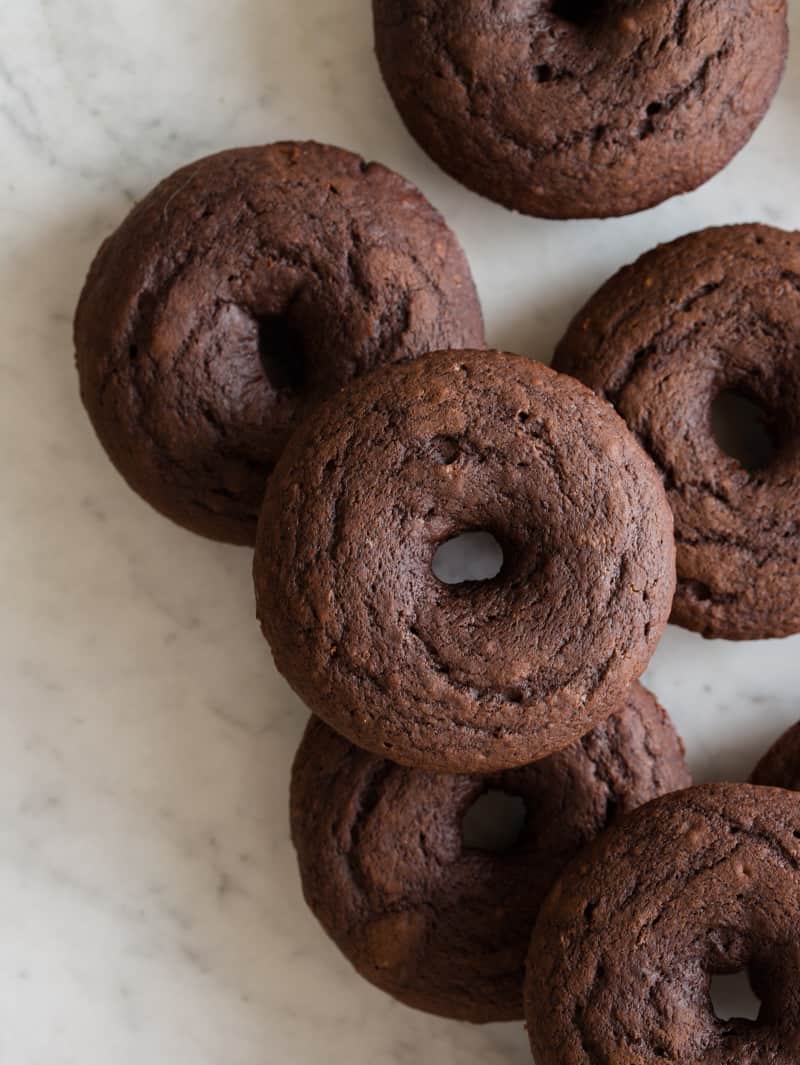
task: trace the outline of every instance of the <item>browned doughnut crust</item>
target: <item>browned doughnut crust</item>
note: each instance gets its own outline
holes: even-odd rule
[[[648,691],[634,683],[623,709],[572,746],[532,765],[492,775],[455,776],[405,768],[360,750],[313,717],[296,756],[292,777],[291,820],[305,898],[324,928],[363,976],[404,1003],[434,1013],[478,1023],[522,1018],[523,966],[536,914],[555,877],[580,848],[616,819],[647,800],[690,783],[682,746],[665,711]],[[498,852],[468,848],[462,843],[461,822],[470,806],[489,789],[523,798],[527,817],[520,837],[510,849]]]
[[[678,575],[673,620],[706,636],[743,639],[785,636],[800,630],[800,234],[757,225],[710,228],[659,247],[622,269],[595,294],[575,318],[556,352],[553,367],[576,376],[613,403],[660,469],[675,517]],[[779,446],[771,463],[751,472],[721,450],[712,434],[711,407],[719,392],[735,389],[760,403]]]
[[[798,960],[800,948],[800,795],[784,790],[732,784],[700,787],[659,798],[637,810],[600,837],[569,865],[540,910],[530,949],[525,994],[528,1029],[536,1065],[760,1065],[796,1065],[800,1057],[800,1007],[798,1003]],[[711,974],[736,972],[746,968],[762,1007],[757,1021],[716,1019],[709,991]]]
[[[800,721],[784,733],[761,759],[754,770],[751,779],[752,784],[780,787],[800,792]]]
[[[630,684],[644,670],[665,626],[674,589],[674,547],[671,517],[657,472],[613,409],[576,381],[523,357],[496,352],[445,351],[376,371],[344,391],[295,432],[270,481],[259,528],[254,570],[259,618],[279,669],[315,713],[357,745],[402,763],[453,772],[482,772],[531,762],[573,742],[619,706]],[[489,530],[504,548],[504,567],[493,580],[446,586],[433,575],[431,562],[439,544],[469,529]]]
[[[506,206],[532,215],[562,218],[619,215],[641,210],[700,185],[725,166],[748,140],[769,106],[784,69],[788,45],[787,0],[373,0],[376,49],[384,80],[409,131],[440,166],[466,186]]]
[[[235,543],[253,543],[265,483],[291,431],[314,403],[354,377],[382,363],[413,357],[441,345],[483,345],[481,312],[467,262],[454,235],[421,193],[401,176],[342,149],[311,143],[290,142],[223,152],[191,164],[166,179],[141,202],[101,248],[90,271],[76,314],[75,339],[82,397],[103,446],[132,487],[161,512],[198,533]]]

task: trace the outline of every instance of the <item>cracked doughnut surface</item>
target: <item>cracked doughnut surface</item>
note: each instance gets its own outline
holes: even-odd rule
[[[800,721],[781,736],[758,763],[751,777],[751,782],[755,784],[779,787],[800,792]]]
[[[652,250],[609,280],[577,315],[555,353],[554,368],[577,377],[614,404],[661,471],[674,516],[679,577],[672,620],[706,636],[745,639],[785,636],[800,630],[800,234],[757,225],[708,228]],[[713,436],[711,410],[715,397],[726,391],[738,392],[759,404],[777,447],[771,462],[752,471],[722,451]]]
[[[472,190],[526,214],[549,217],[602,217],[636,212],[698,186],[724,167],[748,140],[764,114],[779,84],[788,48],[786,0],[373,0],[376,49],[385,82],[409,131],[440,166]]]
[[[567,867],[540,910],[530,948],[525,993],[528,1029],[537,1065],[731,1065],[795,1065],[800,1058],[800,796],[791,792],[742,784],[703,786],[665,796],[639,808],[599,838]],[[710,997],[710,975],[745,970],[762,1005],[757,1021],[716,1019]]]
[[[537,910],[559,872],[580,849],[619,816],[658,795],[690,784],[680,741],[665,712],[651,694],[635,682],[622,709],[569,748],[530,765],[492,775],[472,776],[437,774],[405,768],[362,751],[312,717],[296,757],[292,776],[291,821],[305,897],[322,926],[363,976],[404,1003],[437,1014],[479,1023],[522,1018],[523,966]],[[524,799],[527,815],[520,836],[509,849],[495,852],[468,847],[462,842],[461,820],[475,801],[490,789]]]
[[[415,187],[395,173],[341,149],[312,143],[285,142],[262,147],[232,150],[200,160],[168,177],[139,204],[100,250],[92,266],[76,314],[75,339],[82,397],[102,444],[129,484],[162,513],[202,535],[238,543],[253,543],[264,486],[288,436],[312,403],[377,365],[416,356],[439,346],[484,344],[480,307],[463,251],[442,218]]]
[[[407,363],[382,368],[345,389],[293,435],[269,483],[260,522],[254,567],[258,614],[278,668],[313,712],[357,745],[404,764],[453,772],[477,772],[523,764],[569,745],[619,706],[631,681],[643,671],[665,626],[674,589],[674,548],[671,516],[657,472],[613,409],[578,382],[521,356],[481,351],[441,351]],[[501,571],[491,580],[446,586],[433,575],[431,562],[439,545],[470,529],[495,535],[505,555]]]

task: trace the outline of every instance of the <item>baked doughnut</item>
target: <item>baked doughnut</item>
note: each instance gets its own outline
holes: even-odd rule
[[[800,630],[800,235],[756,224],[707,229],[658,247],[619,272],[599,290],[575,318],[556,352],[553,367],[579,378],[613,404],[660,468],[675,518],[678,579],[672,620],[706,636],[743,639],[785,636]],[[722,450],[713,433],[712,408],[718,397],[732,393],[756,402],[777,447],[767,463],[750,468]]]
[[[524,962],[537,910],[558,873],[580,848],[618,817],[653,797],[690,784],[679,738],[656,699],[637,683],[632,686],[623,709],[570,747],[532,765],[492,775],[456,776],[408,769],[362,751],[312,717],[294,763],[291,804],[292,831],[306,900],[326,931],[363,976],[404,1003],[440,1015],[477,1022],[521,1019]],[[478,849],[462,832],[462,823],[475,802],[488,793],[499,793],[498,801],[515,797],[524,803],[517,839],[510,835],[505,849]]]
[[[751,777],[752,784],[780,787],[800,792],[800,721],[780,737],[758,763]]]
[[[798,959],[800,919],[800,794],[740,784],[698,787],[659,798],[632,813],[601,836],[568,866],[539,911],[529,954],[525,992],[528,1031],[537,1065],[597,1065],[613,1062],[628,1065],[724,1065],[768,1062],[772,1065],[795,1065],[800,1058],[800,1017],[798,1013]],[[762,1006],[757,1021],[716,1018],[710,994],[711,976],[746,971]]]
[[[444,351],[373,372],[326,403],[293,435],[269,483],[259,527],[254,569],[259,618],[279,669],[312,711],[356,745],[404,764],[448,772],[484,772],[531,762],[575,741],[619,706],[630,684],[644,670],[665,626],[674,589],[674,546],[670,511],[656,470],[611,407],[579,383],[521,356],[482,351]],[[468,530],[493,534],[504,554],[502,569],[492,580],[445,585],[431,570],[437,547]]]
[[[448,0],[373,0],[376,49],[384,80],[409,131],[438,164],[465,186],[506,206],[531,215],[560,218],[613,216],[638,211],[699,186],[724,167],[750,138],[775,93],[784,68],[788,45],[787,0]]]
[[[75,339],[82,397],[103,446],[131,486],[162,513],[197,533],[235,543],[253,543],[264,486],[292,428],[302,420],[309,406],[360,373],[449,344],[482,346],[483,330],[479,304],[463,252],[440,215],[408,181],[383,167],[336,147],[290,142],[222,152],[179,170],[150,193],[103,245],[92,266],[76,314]]]

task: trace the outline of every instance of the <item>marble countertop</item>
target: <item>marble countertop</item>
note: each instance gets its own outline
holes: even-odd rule
[[[372,54],[369,0],[7,0],[0,9],[0,144],[2,148],[0,406],[0,657],[3,681],[0,723],[0,928],[0,1062],[4,1065],[265,1065],[337,1064],[521,1065],[530,1059],[521,1025],[470,1028],[406,1010],[359,980],[304,909],[287,828],[287,775],[307,714],[274,670],[255,623],[248,551],[202,541],[167,523],[129,492],[100,451],[79,403],[71,346],[71,314],[92,253],[137,197],[177,165],[218,148],[288,137],[312,137],[350,147],[416,180],[457,230],[474,267],[492,344],[546,357],[573,312],[602,279],[650,245],[708,224],[750,219],[799,228],[800,47],[795,47],[779,97],[751,144],[727,170],[700,191],[639,216],[611,222],[550,223],[517,217],[463,190],[437,170],[405,133],[379,80]],[[800,638],[751,645],[713,643],[671,628],[652,663],[647,680],[674,716],[699,779],[743,776],[768,742],[799,715]],[[793,3],[793,30],[800,46],[800,4]]]

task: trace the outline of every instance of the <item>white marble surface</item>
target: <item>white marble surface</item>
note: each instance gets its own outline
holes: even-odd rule
[[[797,175],[800,170],[800,2],[790,0],[797,45],[780,96],[753,142],[729,169],[702,190],[637,217],[606,223],[549,223],[517,218],[457,187],[428,161],[403,130],[378,79],[366,0],[7,0],[0,6],[0,140],[3,192],[0,208],[0,456],[0,659],[3,679],[0,721],[0,1064],[5,1065],[223,1065],[336,1065],[524,1063],[529,1057],[520,1025],[474,1029],[412,1013],[360,982],[303,907],[287,830],[287,773],[306,713],[275,672],[254,621],[249,552],[200,541],[169,525],[130,493],[102,455],[80,407],[72,361],[70,317],[91,254],[137,196],[172,168],[214,148],[308,135],[350,147],[397,168],[418,182],[456,228],[470,256],[485,307],[490,343],[545,356],[581,300],[618,265],[658,241],[710,223],[753,219],[800,227]],[[702,779],[744,774],[766,743],[799,714],[800,639],[750,645],[712,644],[671,629],[656,656],[648,678],[684,732],[693,767]]]

